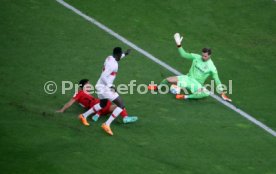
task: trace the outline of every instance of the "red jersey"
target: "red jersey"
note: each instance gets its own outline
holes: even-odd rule
[[[82,106],[86,108],[90,108],[94,106],[96,104],[100,102],[100,100],[96,98],[95,98],[91,95],[86,93],[82,90],[80,90],[73,96],[73,100],[74,99]]]

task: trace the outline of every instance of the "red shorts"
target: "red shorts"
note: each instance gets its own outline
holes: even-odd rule
[[[112,104],[113,103],[108,100],[107,105],[99,111],[99,114],[102,115],[106,115],[110,113],[110,108]]]

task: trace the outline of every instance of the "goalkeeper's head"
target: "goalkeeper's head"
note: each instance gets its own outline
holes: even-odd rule
[[[115,47],[113,50],[113,57],[117,60],[115,61],[119,61],[122,56],[123,52],[121,47]]]
[[[202,57],[203,61],[206,61],[210,59],[211,55],[212,52],[210,48],[203,48],[202,51]]]

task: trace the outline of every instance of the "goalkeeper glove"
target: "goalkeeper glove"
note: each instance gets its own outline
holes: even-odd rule
[[[174,36],[175,41],[177,46],[180,47],[181,47],[181,44],[183,37],[181,37],[179,33],[175,33]]]
[[[229,102],[232,102],[232,100],[226,96],[226,95],[223,91],[221,94],[222,99]]]

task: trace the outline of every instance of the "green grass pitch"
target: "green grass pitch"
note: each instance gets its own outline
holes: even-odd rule
[[[85,111],[76,104],[62,115],[54,112],[70,99],[74,92],[71,91],[62,96],[60,88],[55,95],[47,95],[43,89],[44,83],[50,80],[55,81],[60,87],[62,79],[77,83],[82,78],[89,78],[93,84],[98,79],[104,59],[111,51],[114,46],[128,47],[119,41],[53,0],[1,0],[0,57],[0,161],[1,173],[48,173],[68,174],[73,173],[127,173],[136,174],[147,173],[198,174],[207,173],[230,174],[234,173],[251,174],[276,174],[276,141],[274,137],[210,97],[206,99],[193,101],[176,101],[173,95],[156,95],[146,94],[122,95],[130,115],[138,115],[139,119],[138,123],[125,125],[119,117],[112,125],[115,136],[109,137],[99,127],[108,117],[103,118],[87,127],[82,126],[77,118],[78,114]],[[272,0],[249,0],[237,1],[199,0],[195,1],[183,0],[160,1],[156,0],[109,0],[105,1],[93,0],[65,0],[86,14],[94,18],[183,73],[187,72],[192,63],[179,57],[172,35],[177,31],[184,35],[183,47],[190,52],[199,53],[202,47],[207,46],[213,48],[213,60],[218,69],[222,82],[233,80],[233,92],[231,96],[236,106],[247,112],[276,131],[276,116],[274,91],[275,87],[276,41],[276,3]],[[133,51],[129,58],[120,62],[120,70],[115,84],[127,83],[134,78],[139,83],[147,84],[152,80],[158,82],[165,77],[174,75],[137,52]]]

